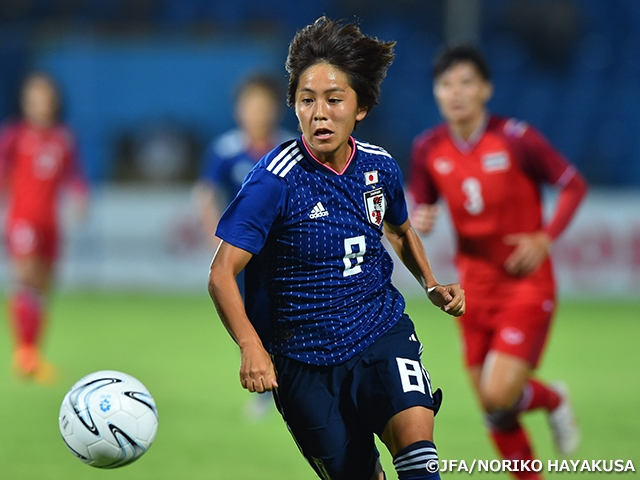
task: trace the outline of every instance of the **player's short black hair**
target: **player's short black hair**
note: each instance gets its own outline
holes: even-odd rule
[[[440,75],[453,66],[461,62],[468,62],[473,64],[484,80],[491,81],[491,73],[488,62],[482,52],[475,45],[469,44],[459,44],[456,45],[444,47],[437,55],[434,59],[432,73],[434,79],[437,79]]]
[[[306,69],[320,62],[325,62],[339,69],[347,75],[350,86],[356,91],[358,106],[369,111],[379,103],[381,85],[389,67],[393,61],[395,41],[382,41],[363,34],[356,23],[345,24],[322,16],[313,23],[298,31],[290,44],[285,66],[289,76],[287,103],[292,108],[295,104],[295,96],[300,77]]]

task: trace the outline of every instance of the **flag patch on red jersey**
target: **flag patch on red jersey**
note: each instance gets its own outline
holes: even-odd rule
[[[369,221],[376,226],[380,226],[382,223],[386,209],[386,200],[382,188],[378,188],[373,190],[365,192],[364,195],[365,204]]]
[[[510,162],[508,154],[505,152],[496,152],[484,155],[483,155],[481,159],[483,171],[488,172],[495,172],[508,170],[510,166]]]

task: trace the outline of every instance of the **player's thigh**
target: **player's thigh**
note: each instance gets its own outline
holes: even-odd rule
[[[41,226],[25,220],[9,220],[6,234],[7,248],[16,282],[41,290],[47,290],[50,284],[54,263],[57,256],[58,246],[58,236],[55,227]]]
[[[353,371],[353,396],[359,413],[372,431],[381,436],[390,420],[398,413],[414,407],[422,407],[436,412],[440,405],[440,392],[433,391],[429,374],[421,362],[422,346],[417,336],[412,321],[405,315],[397,325],[368,348]],[[427,422],[421,422],[418,428],[427,436],[431,436],[431,429]]]
[[[331,367],[318,367],[304,364],[282,357],[275,357],[275,363],[279,386],[275,395],[278,408],[302,453],[320,477],[335,480],[369,480],[374,473],[379,455],[375,445],[373,433],[362,423],[349,395],[349,368],[342,365]]]
[[[492,320],[496,307],[491,305],[475,302],[471,303],[467,300],[469,306],[473,303],[473,307],[468,309],[465,314],[457,319],[462,345],[463,354],[465,366],[469,371],[478,370],[482,366],[491,347],[492,339],[494,332],[494,326]]]
[[[39,256],[18,256],[11,259],[14,278],[17,283],[37,290],[41,292],[45,293],[49,290],[52,277],[52,264],[45,259]]]
[[[495,329],[491,342],[490,350],[522,359],[530,369],[535,369],[538,365],[548,338],[554,311],[550,301],[536,298],[525,299],[506,304],[495,314]]]

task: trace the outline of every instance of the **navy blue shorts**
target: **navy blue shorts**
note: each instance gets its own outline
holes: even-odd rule
[[[316,366],[279,356],[274,359],[279,387],[275,393],[276,404],[300,449],[320,478],[335,480],[370,480],[379,454],[375,446],[374,434],[381,436],[387,423],[396,413],[414,406],[423,406],[437,412],[441,398],[440,391],[433,395],[428,373],[421,364],[422,346],[417,338],[412,321],[405,314],[394,327],[364,351],[342,364],[331,366]]]

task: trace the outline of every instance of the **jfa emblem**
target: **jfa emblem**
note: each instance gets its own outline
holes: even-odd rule
[[[381,226],[386,209],[386,200],[383,192],[383,188],[379,188],[365,192],[364,195],[365,202],[368,218],[371,223],[377,226]]]

